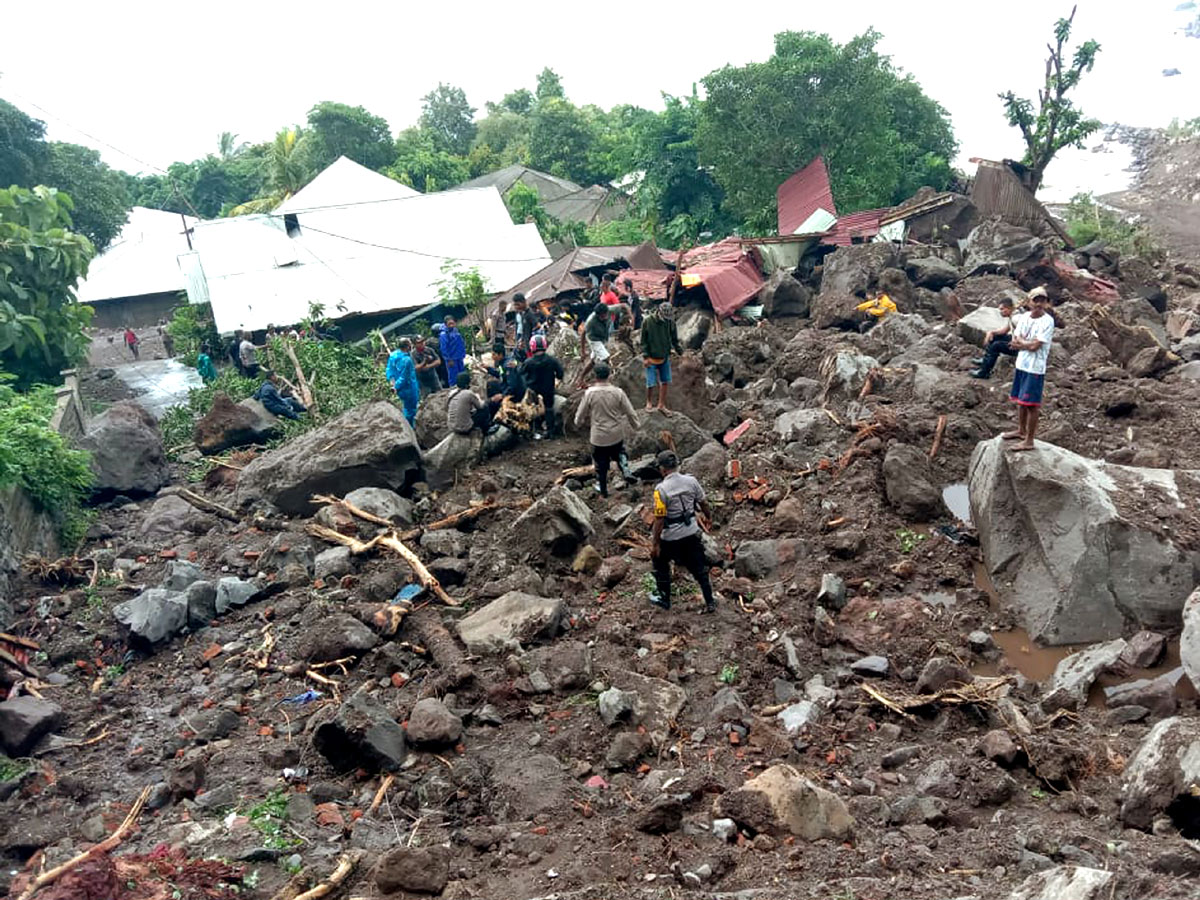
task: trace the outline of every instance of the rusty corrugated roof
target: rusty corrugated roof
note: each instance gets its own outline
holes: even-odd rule
[[[891,211],[891,207],[878,209],[864,210],[839,217],[835,227],[821,237],[822,243],[843,246],[862,241],[868,241],[880,232],[880,219]]]
[[[727,317],[737,311],[758,293],[764,282],[757,252],[752,246],[742,244],[740,239],[731,237],[716,243],[695,248],[683,254],[682,273],[698,277],[707,293],[714,312],[719,317]]]
[[[828,173],[823,157],[819,156],[802,169],[794,174],[780,185],[777,190],[778,228],[780,235],[791,235],[819,209],[823,209],[835,216],[837,215]]]

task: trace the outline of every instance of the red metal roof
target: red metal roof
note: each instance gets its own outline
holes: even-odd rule
[[[667,269],[622,269],[617,274],[617,286],[624,291],[624,282],[628,280],[632,281],[634,288],[642,298],[650,300],[664,300],[668,295],[670,282],[674,277],[674,271]]]
[[[843,246],[850,245],[857,240],[868,241],[880,231],[880,219],[887,213],[891,211],[891,207],[861,211],[840,217],[832,230],[822,236],[822,243]]]
[[[822,156],[818,156],[802,169],[794,174],[780,185],[777,190],[778,230],[780,235],[792,235],[817,209],[823,209],[836,216],[837,212],[835,207],[828,172]]]
[[[737,311],[758,293],[764,282],[760,263],[753,247],[744,246],[738,238],[727,238],[719,242],[695,248],[683,254],[682,274],[698,276],[706,291],[714,311],[718,317],[727,317]]]

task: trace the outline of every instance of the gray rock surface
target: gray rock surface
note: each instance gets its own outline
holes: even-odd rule
[[[1007,321],[1000,313],[998,307],[990,306],[981,306],[966,315],[957,323],[958,333],[963,339],[982,348],[984,343],[984,338],[989,331],[997,331],[1003,328]]]
[[[953,264],[935,256],[909,258],[906,268],[907,274],[914,284],[934,290],[953,285],[959,280],[961,274],[958,268]]]
[[[759,294],[759,301],[763,307],[763,315],[767,318],[794,317],[803,317],[809,315],[811,292],[786,269],[777,269],[768,279]]]
[[[30,696],[21,696],[0,703],[0,745],[9,756],[16,758],[25,756],[30,753],[42,737],[66,724],[65,712],[56,704]]]
[[[342,546],[334,546],[326,549],[316,555],[314,562],[314,577],[318,579],[336,579],[351,572],[353,567],[352,558],[350,548]]]
[[[312,742],[313,748],[327,759],[337,772],[351,771],[360,767],[369,771],[394,771],[400,767],[406,756],[405,734],[402,728],[381,704],[360,691],[343,702],[332,720],[319,725],[313,733]]]
[[[1110,896],[1109,884],[1115,876],[1113,872],[1102,869],[1063,865],[1054,867],[1031,875],[1011,894],[1009,900],[1098,900]]]
[[[1047,700],[1054,698],[1053,704],[1058,707],[1077,709],[1085,704],[1091,687],[1098,676],[1116,664],[1126,648],[1126,643],[1122,638],[1084,649],[1065,658],[1058,663],[1047,690]]]
[[[261,591],[256,584],[233,577],[226,577],[219,580],[216,587],[215,610],[218,615],[223,614],[233,607],[242,607]]]
[[[116,605],[113,609],[114,616],[118,622],[127,627],[132,635],[150,643],[160,643],[173,637],[188,625],[188,602],[186,594],[161,588],[150,588],[132,599]]]
[[[1200,692],[1200,587],[1189,596],[1185,604],[1182,615],[1183,621],[1183,629],[1180,641],[1180,654],[1182,667],[1195,688]]]
[[[1156,817],[1160,815],[1180,796],[1200,782],[1200,721],[1192,718],[1171,717],[1163,720],[1153,726],[1129,761],[1123,773],[1119,814],[1122,823],[1129,827],[1148,830]]]
[[[483,440],[483,434],[477,430],[465,435],[451,432],[424,454],[425,479],[434,490],[442,490],[453,485],[458,477],[469,468],[471,464],[480,458]]]
[[[649,412],[641,411],[637,414],[639,426],[625,443],[630,460],[644,455],[655,454],[666,447],[659,436],[665,431],[672,435],[677,454],[681,460],[691,456],[712,439],[692,419],[677,411],[668,416],[660,411],[654,410]]]
[[[205,579],[204,570],[194,563],[184,560],[176,560],[169,561],[166,574],[161,585],[164,589],[174,592],[183,592],[193,583]]]
[[[157,498],[145,515],[139,528],[139,535],[147,540],[156,541],[166,541],[186,533],[201,534],[210,530],[219,521],[215,517],[199,510],[178,496],[168,495]]]
[[[889,503],[900,515],[912,521],[927,522],[941,514],[943,507],[941,490],[933,483],[931,468],[926,453],[913,445],[894,443],[888,449],[884,459],[883,468],[886,496]]]
[[[402,497],[393,490],[377,487],[362,487],[347,493],[343,499],[360,509],[404,526],[411,526],[415,520],[412,502]]]
[[[1044,242],[1027,229],[1006,223],[997,217],[983,221],[968,235],[964,248],[964,272],[969,275],[984,272],[1011,272],[1035,263],[1044,255]]]
[[[1187,520],[1200,514],[1181,499],[1181,481],[1194,488],[1200,475],[1195,471],[1134,468],[1090,459],[1041,442],[1034,451],[1010,455],[998,438],[977,445],[969,466],[969,492],[974,523],[978,529],[986,566],[1001,600],[1018,608],[1033,638],[1048,644],[1081,643],[1111,639],[1132,627],[1155,629],[1177,628],[1184,603],[1194,586],[1194,573],[1200,565],[1200,553],[1174,543],[1170,535],[1184,530],[1179,522],[1167,534],[1146,507],[1160,504]]]
[[[496,653],[534,640],[540,637],[552,637],[557,633],[566,614],[566,605],[563,599],[539,597],[519,591],[510,591],[459,621],[457,628],[459,636],[470,652],[478,654]]]
[[[855,823],[842,800],[836,795],[818,786],[792,766],[776,764],[738,788],[720,795],[714,803],[714,816],[731,818],[739,824],[760,833],[789,834],[808,841],[827,839],[841,840],[852,834]]]
[[[79,441],[79,447],[91,453],[91,466],[95,477],[94,490],[100,494],[120,493],[132,496],[152,494],[169,482],[170,476],[167,459],[156,421],[145,409],[132,401],[117,401],[90,421],[86,432]]]
[[[258,457],[242,471],[237,488],[237,501],[242,507],[266,501],[288,515],[311,515],[311,495],[326,494],[340,497],[362,486],[378,486],[395,490],[416,479],[421,463],[421,456],[414,432],[397,406],[389,402],[379,401],[352,409],[330,422]]]
[[[418,701],[409,714],[406,733],[408,741],[415,746],[446,746],[456,744],[462,735],[462,720],[448,709],[442,701],[435,698],[425,698]]]
[[[375,647],[379,640],[375,632],[347,613],[335,612],[320,617],[306,626],[297,647],[297,654],[304,659],[311,661],[329,661],[350,656],[358,656]]]
[[[545,547],[557,556],[569,556],[595,532],[591,522],[591,512],[585,503],[564,486],[560,485],[552,488],[519,516],[513,524],[514,538]]]

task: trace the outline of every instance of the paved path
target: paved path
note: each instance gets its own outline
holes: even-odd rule
[[[135,399],[159,420],[168,408],[184,402],[190,389],[201,387],[202,383],[195,369],[184,365],[176,359],[145,359],[113,366],[116,376],[138,395]]]

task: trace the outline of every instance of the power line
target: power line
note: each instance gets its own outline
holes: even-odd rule
[[[301,224],[301,231],[311,231],[354,243],[379,249],[448,261],[478,262],[489,263],[528,262],[535,262],[547,259],[548,255],[535,257],[521,258],[482,258],[466,257],[459,255],[448,255],[429,252],[380,244],[330,232],[307,224]]]

